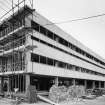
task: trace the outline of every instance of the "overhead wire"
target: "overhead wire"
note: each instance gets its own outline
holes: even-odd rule
[[[97,15],[95,15],[86,17],[80,18],[69,20],[58,22],[53,23],[49,24],[45,24],[48,25],[57,24],[61,24],[73,22],[79,21],[86,20],[99,17],[105,16],[105,13]]]
[[[61,24],[73,22],[79,21],[86,20],[93,18],[102,17],[100,16],[105,16],[105,13],[97,15],[95,15],[81,18],[80,18],[69,20],[67,20],[59,22],[52,23],[43,25],[44,26],[57,24]],[[15,5],[15,7],[14,7],[6,13],[6,14],[13,10],[14,8],[18,6],[19,5]],[[4,15],[0,18],[0,19],[3,18]],[[24,1],[25,0],[21,1],[24,2]],[[33,14],[32,14],[32,15],[36,16]],[[31,5],[31,0],[30,3]],[[20,3],[19,2],[19,4],[20,4]],[[32,7],[33,7],[33,6],[32,5]],[[23,85],[23,87],[24,87],[24,86]]]
[[[53,22],[48,24],[44,24],[40,26],[45,26],[52,25],[61,24],[73,22],[79,21],[86,20],[93,18],[97,18],[100,17],[105,16],[105,13],[97,15],[95,15],[86,17],[80,18],[69,20],[58,22],[54,22],[56,23]],[[32,18],[33,16],[37,17],[36,16],[35,14],[32,14]],[[35,26],[34,28],[38,27],[39,26]]]
[[[47,25],[60,24],[61,24],[73,22],[79,21],[86,20],[93,18],[95,18],[105,16],[105,13],[102,14],[100,14],[86,17],[74,19],[70,20],[66,20],[62,21],[49,24],[44,24]],[[11,8],[9,11],[5,13],[1,18],[0,16],[0,20],[11,11],[13,10]],[[23,0],[18,4],[20,4],[25,1]],[[16,5],[12,8],[15,8],[19,5]],[[30,1],[30,5],[31,3],[32,4],[30,0],[28,1]],[[12,1],[13,0],[11,0],[11,1]],[[1,2],[1,1],[0,0],[0,2]],[[31,5],[31,6],[32,6],[33,5]],[[33,15],[34,15],[34,14],[33,13]]]
[[[58,24],[62,24],[74,22],[80,21],[87,20],[94,18],[96,18],[100,17],[105,16],[105,13],[100,14],[91,16],[90,16],[79,18],[68,20],[66,20],[58,22],[54,22],[47,24],[41,25],[43,26],[52,25],[56,24],[54,25]],[[36,15],[34,14],[32,15],[36,17]],[[29,10],[29,12],[30,12],[30,11]]]
[[[4,15],[0,17],[0,20],[3,19],[6,15],[12,11],[12,9],[9,10],[9,11],[4,14]],[[19,5],[23,3],[25,1],[23,0],[19,3]],[[17,5],[16,5],[12,8],[14,9],[19,6]],[[0,22],[1,22],[2,21],[0,21]]]

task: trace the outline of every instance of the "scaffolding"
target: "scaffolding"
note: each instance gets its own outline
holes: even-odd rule
[[[0,26],[0,70],[1,76],[0,74],[1,80],[1,86],[0,93],[5,92],[7,92],[9,94],[13,94],[15,91],[15,89],[18,89],[18,92],[22,92],[24,93],[26,89],[25,84],[26,84],[25,73],[27,73],[27,68],[26,53],[27,35],[27,31],[29,27],[27,27],[25,17],[30,14],[33,14],[33,0],[30,0],[32,4],[31,5],[32,8],[29,8],[26,4],[26,0],[24,0],[20,2],[20,0],[18,0],[18,4],[14,5],[14,4],[13,0],[12,1],[12,9],[10,10],[12,13],[12,15],[1,23]],[[20,8],[20,4],[22,4],[23,2],[23,6],[24,7]],[[17,9],[16,13],[15,11],[14,13],[16,7]],[[19,71],[23,71],[22,73]]]

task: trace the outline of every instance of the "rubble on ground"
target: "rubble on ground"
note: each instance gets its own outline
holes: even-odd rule
[[[80,85],[75,85],[77,86],[72,85],[74,86],[69,86],[68,88],[64,86],[58,86],[54,85],[50,88],[49,95],[50,100],[51,100],[58,103],[58,102],[66,100],[71,100],[72,99],[81,97],[85,95],[86,94],[85,89],[85,87]]]

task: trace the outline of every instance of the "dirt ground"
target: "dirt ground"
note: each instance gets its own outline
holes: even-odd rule
[[[105,105],[105,96],[99,96],[101,97],[97,97],[96,99],[89,100],[91,99],[83,99],[79,100],[81,99],[77,100],[73,100],[59,103],[59,105]],[[14,105],[16,104],[11,104],[11,100],[9,99],[0,99],[0,105]],[[50,105],[50,104],[40,101],[37,103],[32,104],[24,103],[19,104],[21,105]]]
[[[100,96],[102,97],[97,97],[96,99],[88,100],[90,99],[77,100],[73,101],[65,102],[60,103],[60,105],[105,105],[105,96]]]

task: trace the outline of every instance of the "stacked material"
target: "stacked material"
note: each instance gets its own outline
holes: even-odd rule
[[[66,100],[70,100],[75,98],[79,98],[85,95],[85,90],[84,86],[77,86],[79,85],[75,86],[71,86],[67,88],[64,86],[58,86],[54,85],[50,88],[49,95],[50,100],[51,100],[58,103],[58,102]]]

